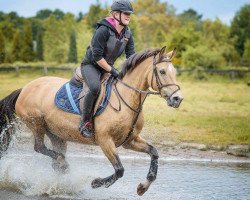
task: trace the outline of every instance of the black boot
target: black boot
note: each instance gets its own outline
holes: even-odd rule
[[[96,99],[92,94],[91,92],[88,92],[85,97],[84,101],[82,117],[80,122],[80,126],[79,128],[80,132],[84,137],[91,138],[93,135],[93,121],[92,119],[93,115],[93,111],[94,103]]]
[[[81,119],[80,126],[79,128],[81,133],[84,137],[91,138],[93,135],[93,124],[92,122],[87,120],[88,121],[84,121],[83,119]]]

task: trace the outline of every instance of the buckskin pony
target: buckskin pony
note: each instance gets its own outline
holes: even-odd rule
[[[57,108],[54,103],[55,95],[62,85],[66,83],[68,80],[56,77],[45,77],[39,78],[29,83],[21,89],[15,91],[0,101],[0,129],[2,136],[5,134],[5,138],[0,145],[3,146],[3,141],[9,142],[11,131],[11,122],[18,116],[34,134],[34,150],[45,155],[50,156],[53,160],[53,167],[63,171],[67,170],[69,165],[65,159],[65,155],[67,147],[67,141],[75,142],[92,145],[99,145],[105,155],[113,165],[115,171],[112,175],[105,178],[98,178],[92,181],[92,188],[97,188],[102,186],[108,187],[114,183],[123,176],[124,170],[117,151],[117,147],[121,146],[128,149],[149,154],[151,158],[150,168],[145,182],[139,184],[137,190],[138,195],[143,195],[148,189],[151,183],[156,179],[158,167],[158,154],[156,148],[145,141],[140,135],[144,122],[142,107],[144,101],[149,94],[157,94],[166,100],[170,107],[178,108],[183,98],[181,94],[180,88],[176,81],[176,70],[171,61],[175,54],[175,50],[165,54],[166,46],[161,49],[147,50],[134,54],[124,62],[120,76],[113,84],[110,99],[108,105],[102,114],[94,118],[94,130],[95,134],[93,138],[84,138],[79,131],[79,125],[80,115],[65,112]],[[44,136],[47,135],[52,142],[53,150],[47,148],[44,143]],[[7,147],[1,149],[6,151]],[[149,90],[150,87],[155,91]]]

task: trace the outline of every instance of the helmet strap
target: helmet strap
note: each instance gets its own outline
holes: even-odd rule
[[[126,26],[123,22],[122,24],[121,15],[122,12],[120,10],[120,14],[119,18],[121,19],[117,19],[114,15],[114,19],[120,23],[118,24],[124,27]]]

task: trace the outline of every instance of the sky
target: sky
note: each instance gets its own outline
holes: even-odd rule
[[[159,0],[162,2],[167,2],[172,5],[176,8],[176,13],[178,14],[190,8],[191,8],[198,12],[198,14],[202,14],[203,18],[201,19],[209,19],[214,20],[217,16],[223,23],[230,24],[235,14],[240,8],[246,4],[250,4],[250,0],[164,0]],[[76,15],[80,12],[84,13],[88,12],[89,6],[92,4],[96,3],[96,0],[43,0],[0,0],[0,10],[6,13],[13,11],[17,12],[21,16],[28,17],[35,16],[37,11],[47,8],[53,10],[58,8],[65,12],[70,12],[76,14]],[[99,0],[100,3],[104,5],[107,3],[109,6],[114,0]]]

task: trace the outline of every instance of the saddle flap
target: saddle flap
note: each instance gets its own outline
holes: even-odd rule
[[[55,99],[55,103],[57,107],[67,112],[70,112],[76,114],[82,114],[84,98],[89,89],[86,83],[82,80],[81,81],[83,88],[81,88],[77,86],[71,82],[68,82],[61,87],[57,93]],[[101,87],[99,96],[97,99],[94,109],[94,116],[100,115],[104,110],[108,104],[110,98],[115,99],[112,94],[113,77],[110,76],[110,74],[104,74],[101,79]],[[114,102],[114,100],[111,101]]]

